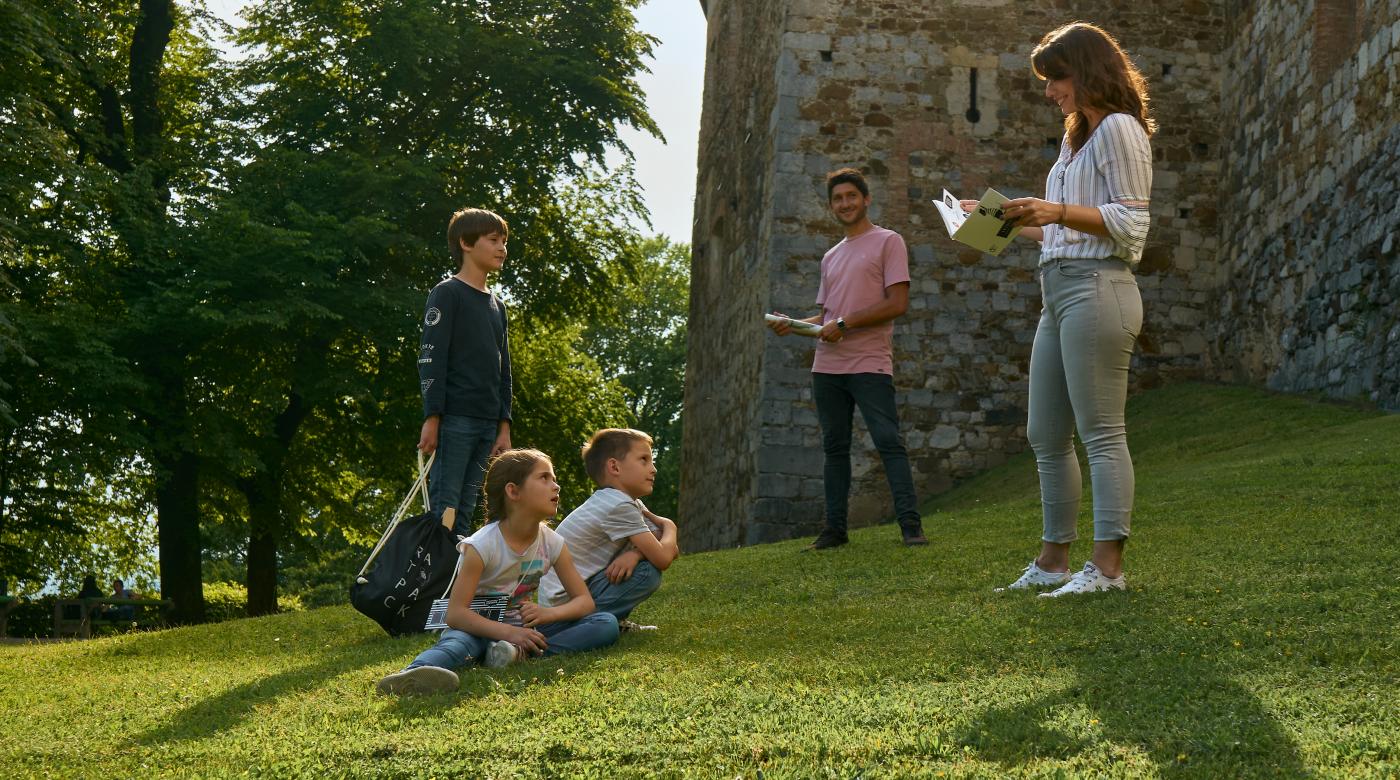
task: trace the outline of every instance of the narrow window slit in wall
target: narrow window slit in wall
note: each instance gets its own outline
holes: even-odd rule
[[[978,68],[969,68],[969,85],[970,89],[969,102],[969,107],[965,115],[966,119],[972,123],[977,123],[980,119],[980,112],[977,106],[977,86]]]

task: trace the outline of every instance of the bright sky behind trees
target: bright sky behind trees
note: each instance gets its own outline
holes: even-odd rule
[[[666,143],[636,130],[624,128],[620,134],[636,156],[636,178],[646,191],[644,199],[651,215],[653,232],[663,234],[675,241],[689,243],[691,235],[699,124],[703,86],[706,21],[698,0],[649,0],[636,12],[641,30],[658,38],[654,61],[648,63],[652,72],[638,78],[647,95],[648,110],[666,137]],[[247,4],[246,0],[209,0],[210,9],[232,24],[240,24],[236,13]],[[620,161],[619,155],[612,155],[610,165]]]

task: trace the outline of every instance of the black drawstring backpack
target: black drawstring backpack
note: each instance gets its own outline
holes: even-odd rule
[[[431,511],[427,486],[427,475],[433,460],[431,455],[425,463],[420,452],[418,476],[350,588],[351,603],[356,609],[379,624],[389,635],[400,636],[424,632],[434,600],[441,596],[451,581],[458,562],[455,533],[444,522],[451,523],[452,513],[444,520]],[[424,512],[405,519],[415,495],[421,493]]]

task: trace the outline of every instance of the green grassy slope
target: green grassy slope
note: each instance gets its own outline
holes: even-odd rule
[[[1400,773],[1400,678],[1396,627],[1400,596],[1400,418],[1237,388],[1182,386],[1147,393],[1131,402],[1129,432],[1137,465],[1138,505],[1128,557],[1129,592],[1050,602],[991,591],[1014,578],[1036,550],[1039,526],[1034,464],[1025,455],[937,500],[924,520],[932,546],[905,550],[892,525],[859,531],[847,548],[804,554],[796,542],[684,557],[637,617],[663,626],[656,634],[624,636],[619,646],[596,654],[526,663],[501,671],[467,670],[455,695],[398,700],[375,696],[372,683],[428,645],[424,638],[391,640],[347,607],[77,643],[0,647],[0,762],[9,776],[562,777],[694,776],[707,777],[1285,776],[1393,777]],[[1080,532],[1091,536],[1087,505]]]

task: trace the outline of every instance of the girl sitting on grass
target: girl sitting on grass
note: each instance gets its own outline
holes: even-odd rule
[[[562,537],[544,523],[557,513],[560,490],[548,455],[533,449],[507,450],[493,460],[483,481],[488,524],[458,545],[461,554],[450,596],[445,629],[435,645],[417,656],[405,669],[380,679],[376,689],[383,694],[417,694],[453,691],[459,686],[455,670],[474,660],[489,668],[501,668],[523,657],[587,651],[615,643],[619,634],[617,619],[611,613],[595,612],[591,594],[576,570]],[[557,607],[542,607],[529,598],[552,565],[571,598]],[[471,609],[472,597],[505,599],[504,612],[498,622]]]

